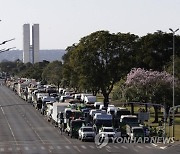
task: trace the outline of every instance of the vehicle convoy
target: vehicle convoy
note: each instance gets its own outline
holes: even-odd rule
[[[86,140],[94,140],[95,136],[95,131],[94,133],[93,127],[87,126],[83,126],[79,129],[78,134],[79,134],[78,138],[83,141]]]
[[[125,137],[129,136],[132,140],[135,137],[141,137],[148,136],[148,132],[146,131],[144,127],[139,124],[140,120],[136,115],[130,115],[130,111],[128,109],[120,107],[116,107],[113,105],[108,104],[105,108],[103,102],[96,102],[96,97],[91,94],[83,93],[78,93],[72,92],[67,89],[61,88],[58,93],[55,93],[57,88],[53,86],[48,86],[32,83],[35,85],[31,88],[27,88],[25,85],[29,86],[27,81],[23,84],[15,84],[17,89],[15,92],[17,92],[19,96],[22,96],[25,89],[28,89],[28,97],[27,101],[31,101],[33,106],[39,111],[43,111],[44,115],[47,116],[48,121],[50,121],[61,130],[66,133],[72,137],[78,138],[82,140],[93,140],[96,134],[100,134],[103,138],[107,136],[112,139],[114,137]],[[12,86],[15,83],[19,83],[19,81],[13,81]],[[61,96],[61,98],[57,100]],[[24,81],[28,80],[23,80]]]

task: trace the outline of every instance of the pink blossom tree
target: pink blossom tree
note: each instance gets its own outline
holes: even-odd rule
[[[148,102],[165,105],[165,107],[170,106],[172,102],[171,103],[172,97],[172,90],[173,76],[166,72],[165,71],[161,72],[151,70],[147,70],[139,68],[133,68],[127,76],[127,79],[125,83],[126,85],[127,98],[130,94],[132,97],[138,98],[138,101],[144,102]],[[153,122],[158,122],[158,110],[157,106],[154,106],[155,114],[155,121]],[[129,101],[133,101],[131,97],[131,100]],[[133,94],[130,92],[133,91]]]

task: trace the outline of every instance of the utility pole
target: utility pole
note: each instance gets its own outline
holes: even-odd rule
[[[173,36],[173,105],[172,103],[173,111],[172,113],[173,115],[172,131],[172,137],[174,137],[175,128],[174,124],[175,116],[174,110],[175,102],[175,83],[174,85],[175,79],[175,62],[174,64],[175,56],[175,34],[179,29],[179,28],[175,30],[175,31],[170,28],[168,29],[172,32]]]

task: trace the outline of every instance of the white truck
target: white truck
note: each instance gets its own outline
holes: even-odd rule
[[[131,140],[138,140],[140,138],[144,138],[145,137],[145,133],[144,132],[143,127],[137,124],[138,125],[131,124],[127,124],[126,127],[126,132],[128,136],[129,136]]]
[[[94,104],[96,101],[96,96],[85,96],[84,99],[84,103],[87,104]]]
[[[111,114],[95,113],[94,117],[93,118],[93,127],[96,132],[98,132],[100,128],[104,126],[105,127],[112,127],[112,115]]]
[[[63,112],[65,109],[69,104],[67,103],[62,103],[57,102],[53,103],[52,118],[52,122],[55,123],[55,127],[56,125],[57,127],[60,122],[60,118],[59,120],[58,115],[59,112]]]

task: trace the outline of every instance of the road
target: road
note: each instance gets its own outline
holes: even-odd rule
[[[108,145],[102,148],[97,148],[94,142],[82,142],[77,139],[72,139],[65,134],[61,135],[58,129],[48,122],[45,117],[41,115],[39,111],[38,111],[31,105],[26,102],[20,98],[12,91],[5,86],[0,84],[0,153],[7,154],[58,154],[62,153],[67,154],[80,154],[78,153],[95,154],[117,153],[128,154],[132,153],[135,154],[154,154],[152,153],[160,154],[165,153],[163,154],[170,153],[175,154],[180,152],[180,146],[178,144],[168,148],[161,148],[148,143],[144,144],[126,144],[128,143],[120,144],[116,143],[116,144],[109,143]]]

